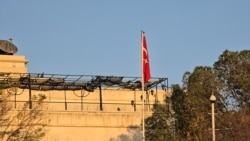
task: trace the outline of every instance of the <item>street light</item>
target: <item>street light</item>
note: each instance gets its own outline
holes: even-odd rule
[[[211,106],[212,118],[212,141],[215,141],[215,124],[214,111],[214,103],[216,102],[216,98],[213,93],[212,91],[212,95],[210,97]]]

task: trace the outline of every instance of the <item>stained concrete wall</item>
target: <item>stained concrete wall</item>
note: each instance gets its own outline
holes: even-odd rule
[[[51,122],[48,127],[49,129],[49,133],[44,140],[54,140],[67,141],[65,140],[80,141],[84,140],[89,141],[101,141],[118,140],[120,137],[125,136],[128,138],[136,138],[141,141],[141,131],[140,127],[141,119],[141,113],[125,112],[53,112],[49,114],[51,118],[52,116]]]
[[[10,55],[0,55],[0,72],[3,73],[27,73],[28,70],[27,69],[26,65],[28,62],[28,60],[24,57],[26,56],[20,56],[14,55],[16,56]]]
[[[41,94],[46,96],[45,104],[43,108],[44,112],[48,114],[48,120],[50,121],[47,127],[47,133],[44,139],[46,141],[100,141],[100,140],[104,141],[129,140],[127,139],[136,140],[141,140],[142,133],[141,130],[142,110],[141,91],[115,90],[103,90],[103,110],[100,112],[99,94],[98,90],[88,93],[87,91],[82,103],[80,98],[75,95],[81,93],[81,91],[38,91],[32,90],[30,95],[37,95]],[[19,95],[12,94],[10,101],[12,104],[16,103],[16,108],[14,109],[20,110],[24,102],[29,101],[29,90],[17,89],[16,93]],[[149,94],[148,105],[145,105],[145,117],[151,116],[152,112],[152,105],[155,101],[155,95]],[[159,102],[164,104],[164,96],[169,95],[166,91],[160,90],[157,93]],[[131,100],[133,100],[136,99],[136,110],[134,109],[134,105],[131,105]],[[67,110],[65,107],[65,94],[66,96]],[[10,94],[11,90],[6,90],[5,92]],[[117,107],[121,107],[118,112]]]

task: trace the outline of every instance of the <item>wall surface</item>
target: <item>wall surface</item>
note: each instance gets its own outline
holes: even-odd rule
[[[0,55],[0,72],[5,73],[27,73],[27,70],[26,65],[28,62],[28,60],[24,57],[26,56],[18,56],[14,55],[16,56],[8,55]]]
[[[112,90],[107,90],[103,91],[103,110],[100,112],[99,91],[97,90],[88,94],[81,102],[81,98],[74,95],[82,92],[80,91],[75,91],[74,93],[71,91],[37,91],[31,90],[31,96],[41,94],[47,97],[43,109],[48,115],[48,121],[50,121],[47,127],[47,133],[44,139],[46,141],[101,141],[114,141],[119,140],[123,141],[131,139],[132,140],[141,140],[142,103],[140,96],[142,91]],[[17,96],[14,91],[8,90],[9,93],[13,92],[10,100],[12,104],[16,103],[16,110],[20,110],[24,102],[29,101],[29,90],[16,89]],[[149,117],[152,113],[152,105],[155,101],[155,95],[149,95],[149,102],[145,106],[145,117]],[[164,95],[169,94],[161,90],[158,93],[158,99],[160,103],[164,103],[163,101]],[[131,106],[131,100],[133,100],[136,96],[136,104]],[[66,94],[67,99],[65,102],[65,95]]]

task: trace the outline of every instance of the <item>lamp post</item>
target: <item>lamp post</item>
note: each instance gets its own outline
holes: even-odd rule
[[[214,111],[214,103],[216,102],[216,98],[212,92],[212,95],[210,97],[211,107],[211,111],[212,115],[211,113],[212,117],[212,141],[215,141],[215,124]]]

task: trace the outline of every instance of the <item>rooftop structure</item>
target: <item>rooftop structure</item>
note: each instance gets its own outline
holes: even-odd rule
[[[130,134],[127,130],[131,127],[137,132],[132,135],[140,137],[140,133],[142,104],[142,100],[145,100],[145,117],[152,115],[152,108],[154,103],[164,103],[165,97],[171,93],[168,90],[168,78],[151,78],[145,85],[144,90],[147,96],[143,98],[141,92],[141,77],[113,76],[89,75],[54,74],[38,73],[29,73],[26,65],[28,61],[25,56],[15,55],[18,49],[16,47],[12,42],[0,40],[0,84],[5,90],[5,92],[11,95],[10,102],[12,103],[14,110],[18,110],[24,102],[29,102],[29,108],[32,108],[32,96],[42,94],[46,96],[44,110],[49,114],[50,122],[48,126],[48,132],[46,135],[45,140],[58,140],[63,141],[70,140],[79,141],[84,140],[94,141],[105,140],[109,141],[121,135]]]

